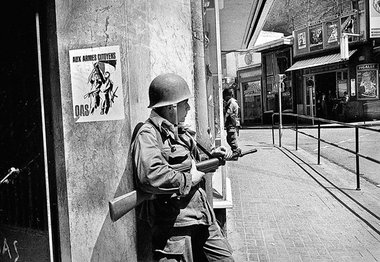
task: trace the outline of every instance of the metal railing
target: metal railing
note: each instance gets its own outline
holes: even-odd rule
[[[380,130],[375,129],[365,126],[361,125],[357,125],[325,119],[321,118],[313,117],[291,113],[282,113],[282,116],[289,116],[295,118],[294,127],[286,128],[295,130],[295,147],[298,151],[298,133],[302,134],[311,138],[317,139],[318,143],[318,165],[320,164],[321,150],[321,142],[325,143],[350,153],[356,155],[356,180],[357,186],[356,190],[360,190],[360,157],[370,161],[374,163],[380,164],[380,160],[375,159],[367,155],[360,153],[359,146],[360,143],[359,138],[359,129],[380,133]],[[321,123],[333,124],[355,129],[355,151],[341,146],[335,143],[327,141],[321,138],[321,127]],[[301,131],[299,129],[299,119],[305,119],[313,121],[313,123],[317,123],[316,125],[312,124],[311,128],[317,128],[318,132],[317,137]],[[272,116],[272,136],[273,144],[275,144],[274,132],[275,126],[275,116],[279,116],[279,113],[273,113]],[[281,147],[282,130],[283,126],[279,125],[279,146]],[[329,128],[327,127],[322,127],[323,128]]]

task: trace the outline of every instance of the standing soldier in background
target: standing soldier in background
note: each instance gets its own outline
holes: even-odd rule
[[[233,98],[233,90],[230,88],[228,88],[223,90],[224,110],[224,121],[225,127],[227,134],[227,142],[230,146],[232,151],[232,155],[231,159],[233,160],[237,160],[241,152],[241,150],[238,146],[237,139],[238,117],[238,113],[239,107],[237,103],[236,99]]]
[[[152,236],[152,243],[155,261],[193,261],[197,262],[210,261],[233,261],[231,248],[217,223],[214,212],[207,200],[206,191],[201,187],[204,173],[197,170],[195,161],[201,161],[196,142],[190,132],[182,126],[190,107],[188,103],[190,92],[187,84],[183,78],[175,74],[163,74],[155,78],[151,83],[149,89],[149,95],[151,114],[147,121],[139,129],[131,146],[135,179],[137,189],[147,193],[154,194],[154,199],[145,201],[139,206],[137,212],[138,218],[147,222],[151,228]],[[170,165],[182,163],[190,158],[193,164],[189,172],[175,171]],[[211,156],[227,157],[225,148],[221,147],[211,152]]]

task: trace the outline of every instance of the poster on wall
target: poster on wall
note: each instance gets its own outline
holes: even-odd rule
[[[323,37],[322,24],[321,24],[309,28],[309,35],[310,47],[310,51],[312,51],[321,50],[323,47]]]
[[[362,65],[358,65],[357,68],[357,84],[358,86],[357,91],[358,99],[375,99],[379,98],[379,81],[378,77],[379,77],[378,72],[379,68],[378,64],[364,64]]]
[[[369,5],[369,18],[370,36],[372,38],[380,38],[380,1],[378,0],[369,0],[370,4]]]
[[[324,46],[327,48],[335,47],[339,45],[340,39],[339,41],[340,36],[339,31],[340,31],[340,27],[339,20],[337,19],[334,20],[325,22],[324,25]]]
[[[101,47],[72,50],[69,51],[72,94],[74,118],[76,122],[89,122],[98,121],[119,120],[124,119],[124,102],[122,90],[121,63],[119,46],[108,46],[106,47]]]
[[[297,55],[309,52],[308,48],[307,33],[307,28],[303,28],[294,32],[295,41],[294,48],[295,55]]]

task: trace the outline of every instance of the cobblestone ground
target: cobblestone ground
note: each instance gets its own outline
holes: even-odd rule
[[[260,130],[240,130],[239,142],[243,150],[253,146],[258,149],[258,153],[241,158],[238,162],[228,162],[227,169],[228,176],[231,180],[233,207],[227,211],[227,230],[228,238],[234,250],[235,259],[239,262],[250,261],[380,261],[380,189],[362,181],[362,191],[356,191],[354,181],[337,166],[329,165],[315,165],[315,157],[311,162],[306,152],[297,153],[300,159],[296,158],[286,150],[273,147],[271,143],[271,131],[267,129]],[[311,167],[300,160],[311,163]],[[317,173],[312,170],[316,169]]]

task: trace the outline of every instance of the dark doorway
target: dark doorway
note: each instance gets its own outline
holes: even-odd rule
[[[331,119],[333,116],[332,112],[333,108],[333,102],[336,98],[336,75],[335,71],[330,73],[327,73],[315,75],[316,100],[316,105],[317,117]]]
[[[0,169],[0,236],[1,246],[0,261],[49,261],[49,248],[47,198],[46,193],[43,136],[38,61],[36,23],[37,1],[27,1],[12,1],[6,4],[6,16],[2,16],[3,22],[3,50],[0,65],[2,84],[0,90],[0,152],[1,156]]]
[[[254,125],[262,123],[262,119],[261,96],[261,84],[259,80],[254,81],[246,82],[242,82],[243,96],[243,102],[244,122],[244,126]],[[238,114],[241,116],[241,113]]]

